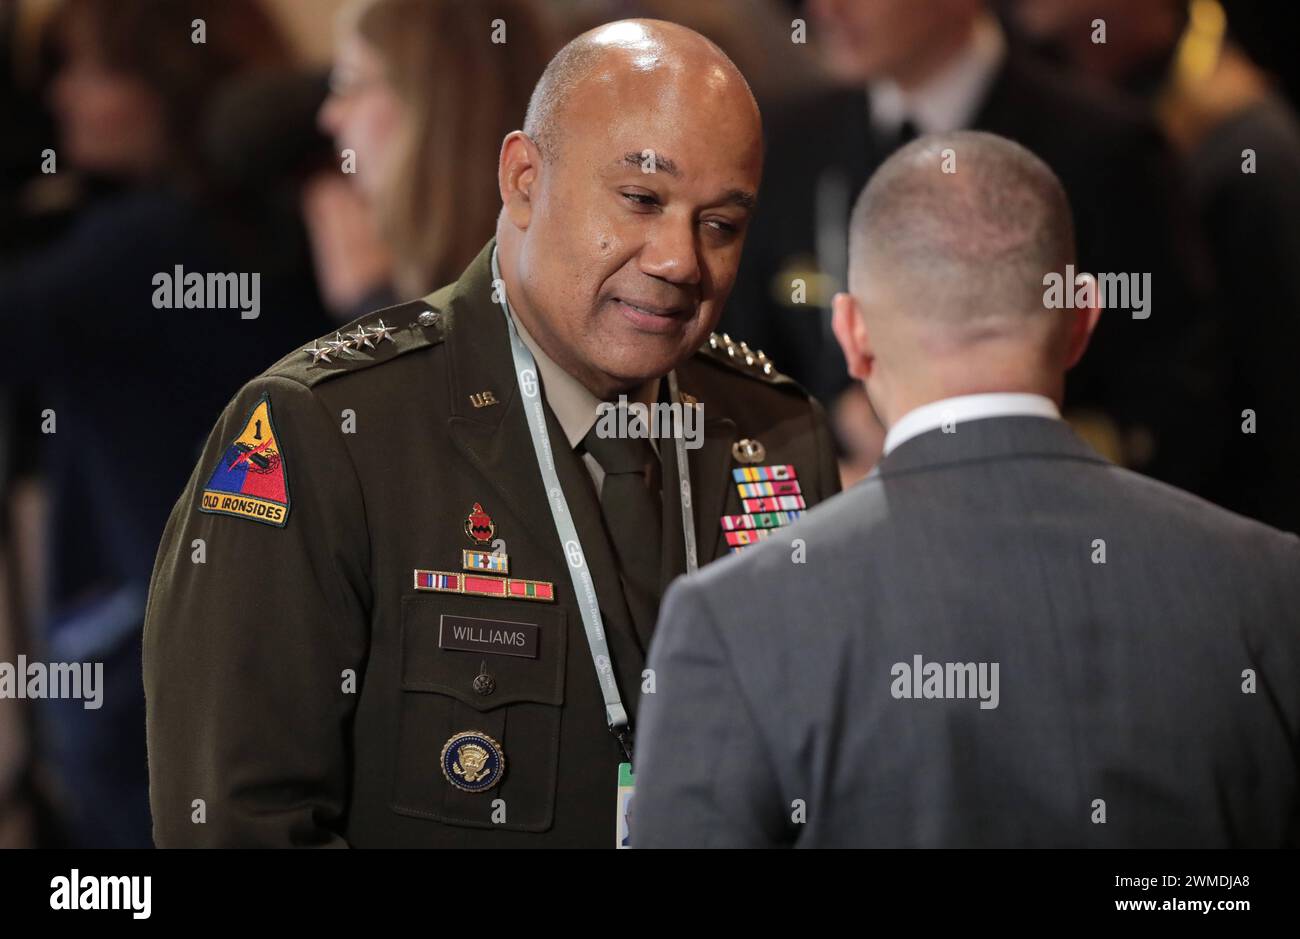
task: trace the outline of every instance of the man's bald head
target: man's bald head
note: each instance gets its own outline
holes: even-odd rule
[[[1056,175],[1037,156],[1010,140],[985,132],[961,131],[918,139],[892,155],[872,177],[854,210],[850,243],[850,288],[859,296],[874,294],[896,312],[931,323],[956,343],[1025,326],[1025,318],[1049,319],[1053,314],[1043,307],[1043,276],[1073,263],[1075,248],[1069,201]]]
[[[497,229],[498,258],[514,311],[537,343],[562,368],[603,399],[625,391],[652,396],[654,383],[695,352],[715,327],[734,282],[761,178],[763,149],[759,111],[744,77],[716,46],[689,28],[653,20],[623,20],[594,29],[567,45],[548,66],[533,95],[524,130],[506,135],[497,166],[503,206]]]
[[[757,121],[758,108],[746,80],[727,55],[714,43],[692,29],[671,22],[649,19],[629,19],[606,24],[583,33],[564,46],[548,64],[532,93],[523,128],[548,158],[557,150],[564,136],[566,106],[574,94],[595,84],[609,84],[621,78],[640,75],[653,76],[658,83],[673,79],[696,87],[743,92]]]
[[[1046,306],[1045,276],[1062,276],[1074,259],[1074,236],[1068,199],[1058,179],[1042,161],[1016,143],[988,133],[961,131],[921,138],[892,155],[872,177],[854,209],[850,237],[849,293],[835,296],[832,325],[850,373],[864,383],[870,403],[886,426],[920,404],[960,395],[993,392],[1030,392],[1061,400],[1065,373],[1083,354],[1099,313],[1095,307],[1057,309]]]

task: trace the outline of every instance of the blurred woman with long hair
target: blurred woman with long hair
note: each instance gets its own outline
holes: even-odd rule
[[[288,44],[258,0],[64,0],[49,25],[56,65],[48,96],[60,137],[52,155],[56,176],[86,178],[89,197],[61,238],[22,257],[0,260],[0,327],[25,341],[1,371],[4,387],[21,389],[39,410],[19,416],[22,426],[42,429],[19,442],[39,441],[39,471],[48,497],[43,588],[28,659],[103,665],[97,708],[75,699],[36,702],[39,779],[48,780],[60,841],[87,846],[148,846],[150,842],[139,638],[153,557],[167,517],[213,418],[241,383],[281,355],[287,342],[319,323],[319,312],[305,325],[300,318],[319,308],[304,244],[300,280],[268,268],[266,257],[232,225],[235,207],[218,186],[203,144],[209,105],[228,81],[288,63]],[[225,305],[158,304],[156,277],[172,277],[178,266],[185,273],[259,273],[262,314],[254,320]]]
[[[338,313],[349,317],[387,303],[421,296],[456,278],[493,234],[500,205],[495,160],[504,135],[522,125],[531,90],[559,43],[544,6],[533,0],[503,0],[490,4],[466,0],[363,0],[344,9],[339,22],[339,40],[328,99],[320,111],[320,125],[335,138],[342,170],[350,152],[354,171],[321,175],[308,190],[305,211],[317,255],[317,269],[325,298]]]

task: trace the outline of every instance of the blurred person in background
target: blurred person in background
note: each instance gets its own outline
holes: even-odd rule
[[[331,92],[318,115],[321,127],[334,138],[339,156],[332,171],[320,172],[304,189],[304,212],[310,232],[322,295],[339,320],[429,293],[458,276],[494,232],[500,202],[493,160],[504,137],[521,122],[533,86],[560,42],[543,4],[534,0],[504,0],[487,9],[475,0],[363,0],[345,7],[340,16],[338,49],[331,78]],[[339,172],[347,151],[355,155],[353,171]],[[494,36],[494,32],[497,19],[508,25]]]
[[[822,56],[840,86],[800,102],[769,120],[769,171],[735,295],[723,319],[724,328],[781,351],[790,374],[835,408],[841,441],[849,450],[846,482],[867,471],[878,455],[882,432],[857,390],[850,387],[829,329],[829,297],[845,285],[847,229],[851,198],[892,150],[919,134],[970,128],[991,131],[1019,142],[1048,163],[1063,181],[1076,214],[1082,271],[1151,274],[1154,314],[1137,320],[1124,308],[1103,315],[1089,360],[1072,373],[1067,399],[1077,426],[1113,459],[1196,490],[1206,451],[1215,447],[1197,420],[1212,389],[1212,366],[1201,308],[1203,291],[1195,277],[1199,248],[1186,225],[1172,157],[1152,124],[1104,91],[1087,88],[1041,63],[1011,41],[983,0],[810,0],[805,8],[815,46],[792,46]]]
[[[55,213],[33,211],[33,180],[40,180],[41,149],[51,137],[51,119],[42,106],[36,85],[39,68],[39,44],[32,39],[39,31],[40,9],[29,0],[0,0],[0,112],[4,117],[4,132],[0,137],[0,264],[20,250],[51,237],[63,219]],[[22,527],[21,497],[11,483],[20,474],[32,475],[31,455],[40,429],[30,423],[18,424],[15,415],[33,410],[31,400],[17,400],[17,389],[0,384],[0,662],[12,662],[17,648],[25,648],[25,638],[18,632],[27,621],[26,572],[20,568],[17,540]],[[30,709],[15,704],[0,709],[0,848],[24,846],[33,842],[31,780],[28,752]]]
[[[183,486],[208,425],[243,380],[265,366],[292,337],[318,327],[321,317],[309,265],[267,269],[260,249],[283,234],[260,226],[256,206],[243,205],[217,186],[201,145],[208,104],[227,80],[258,69],[284,66],[290,52],[275,23],[255,0],[70,0],[59,5],[49,26],[58,61],[48,97],[58,126],[55,172],[92,179],[91,198],[67,232],[48,246],[0,261],[0,327],[23,338],[23,352],[6,361],[3,388],[28,388],[37,408],[20,415],[22,421],[42,428],[39,464],[49,501],[46,540],[48,578],[28,657],[44,661],[103,663],[99,709],[86,709],[82,700],[37,700],[37,755],[59,813],[63,839],[71,845],[146,846],[150,843],[139,640],[152,558],[175,494]],[[178,265],[187,273],[261,273],[260,314],[245,320],[239,308],[158,308],[156,275],[173,275]]]
[[[1300,490],[1294,479],[1300,460],[1300,379],[1291,362],[1300,342],[1300,166],[1300,124],[1291,105],[1233,37],[1223,6],[1212,0],[1023,0],[1014,6],[1016,23],[1075,67],[1145,101],[1181,155],[1212,254],[1217,282],[1215,312],[1225,337],[1229,374],[1216,411],[1206,417],[1227,429],[1222,466],[1206,494],[1224,506],[1286,529],[1300,532]],[[1094,19],[1107,23],[1106,43],[1093,43]]]

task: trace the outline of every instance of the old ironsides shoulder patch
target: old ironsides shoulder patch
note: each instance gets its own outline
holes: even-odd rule
[[[283,453],[277,440],[271,413],[269,396],[263,395],[255,407],[242,431],[226,448],[203,491],[199,510],[206,513],[230,515],[280,527],[286,526],[290,503]]]

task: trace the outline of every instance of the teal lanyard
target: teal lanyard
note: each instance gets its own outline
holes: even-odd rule
[[[499,290],[500,304],[507,323],[517,380],[535,452],[555,524],[566,557],[588,644],[604,700],[607,725],[619,741],[629,762],[632,758],[632,743],[628,717],[618,689],[593,580],[557,473],[547,427],[545,407],[534,357],[515,327],[494,247],[491,260],[494,289]],[[693,520],[691,516],[691,484],[683,434],[677,433],[674,438],[679,473],[687,572],[692,573],[699,567]],[[675,372],[668,375],[671,402],[681,404]]]

